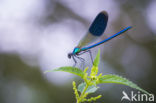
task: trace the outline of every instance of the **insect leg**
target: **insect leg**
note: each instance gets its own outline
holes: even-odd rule
[[[87,52],[89,53],[92,63],[93,65],[93,59],[92,55],[91,50],[88,50],[84,51],[78,54],[79,55],[81,55]]]
[[[91,50],[86,51],[90,53],[89,54],[93,65],[93,59],[92,55]]]
[[[85,59],[77,56],[74,56],[77,58],[81,61],[83,70],[84,70],[85,63]]]
[[[75,59],[73,55],[72,58],[74,62],[73,68],[74,67],[75,67],[77,63],[76,59]]]

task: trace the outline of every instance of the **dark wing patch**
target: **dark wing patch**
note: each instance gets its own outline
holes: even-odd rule
[[[97,36],[101,36],[105,30],[107,25],[108,17],[108,16],[107,12],[103,11],[99,13],[94,20],[89,29],[89,31],[92,35]]]

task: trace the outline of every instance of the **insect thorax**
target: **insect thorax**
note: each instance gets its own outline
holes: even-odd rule
[[[75,47],[73,51],[73,54],[77,54],[82,50],[80,48],[76,47]]]

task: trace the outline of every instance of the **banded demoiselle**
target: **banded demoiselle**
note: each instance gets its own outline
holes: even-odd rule
[[[86,34],[82,40],[80,40],[79,44],[74,48],[73,52],[72,52],[68,54],[68,58],[71,59],[71,58],[73,59],[75,63],[74,66],[75,66],[77,62],[76,58],[83,62],[83,64],[85,60],[81,57],[79,57],[80,55],[85,53],[88,52],[89,52],[92,62],[93,64],[93,61],[91,51],[90,49],[95,47],[108,41],[119,35],[123,33],[133,27],[129,26],[125,28],[117,33],[99,42],[92,45],[88,46],[87,45],[95,40],[96,38],[101,36],[105,30],[107,25],[108,17],[108,13],[105,11],[103,11],[98,14],[89,28],[88,32]]]

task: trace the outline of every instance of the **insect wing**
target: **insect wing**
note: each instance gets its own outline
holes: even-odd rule
[[[89,29],[87,33],[80,42],[79,41],[78,47],[80,47],[80,48],[89,44],[96,40],[96,38],[97,38],[102,35],[106,28],[108,19],[108,15],[107,12],[103,11],[99,13],[94,20]]]

